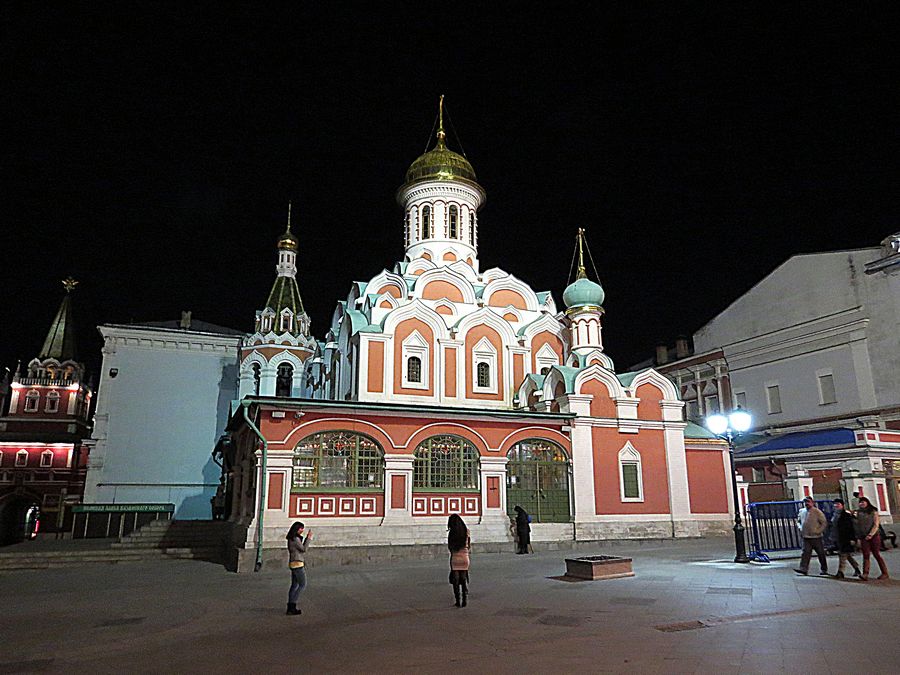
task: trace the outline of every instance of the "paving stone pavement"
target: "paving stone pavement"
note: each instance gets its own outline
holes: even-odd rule
[[[557,579],[564,571],[564,551],[529,555],[472,553],[470,606],[455,609],[445,561],[398,561],[390,564],[313,568],[298,617],[284,616],[288,570],[268,568],[257,574],[234,575],[210,563],[170,560],[0,573],[0,672],[122,673],[325,672],[457,672],[742,673],[900,672],[900,641],[895,640],[900,619],[900,581],[859,583],[793,573],[796,558],[746,566],[730,562],[730,541],[719,539],[598,548],[596,553],[634,556],[635,578],[575,583]],[[900,578],[900,550],[885,555],[893,575]]]

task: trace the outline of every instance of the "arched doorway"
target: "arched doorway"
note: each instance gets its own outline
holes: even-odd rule
[[[531,515],[533,522],[571,522],[571,515],[569,489],[569,460],[564,450],[555,443],[542,439],[529,439],[516,443],[507,454],[507,510],[511,517],[515,517],[514,506],[519,505]]]
[[[12,494],[0,500],[0,545],[7,545],[17,543],[29,538],[33,538],[37,531],[40,514],[39,501],[34,497],[24,494]]]

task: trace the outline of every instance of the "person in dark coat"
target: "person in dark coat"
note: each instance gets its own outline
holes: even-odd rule
[[[516,513],[515,523],[518,546],[517,554],[527,554],[530,543],[530,519],[528,514],[521,506],[517,505],[514,509]]]
[[[856,539],[855,524],[855,519],[851,513],[845,510],[844,500],[840,499],[834,499],[834,513],[832,517],[832,528],[835,534],[836,544],[839,557],[839,565],[835,578],[844,579],[844,565],[849,561],[854,570],[854,576],[861,577],[860,567],[853,557],[854,543]]]

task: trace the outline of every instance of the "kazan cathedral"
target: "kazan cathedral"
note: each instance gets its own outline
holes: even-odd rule
[[[313,339],[296,280],[299,241],[289,228],[278,240],[277,278],[264,310],[257,313],[255,333],[245,338],[241,349],[239,395],[229,425],[231,446],[226,463],[229,519],[235,526],[238,566],[283,553],[283,532],[298,518],[316,530],[317,547],[445,543],[447,515],[459,513],[470,528],[474,544],[504,545],[511,542],[509,515],[518,504],[532,516],[532,541],[549,542],[656,537],[687,537],[728,530],[732,508],[727,445],[683,419],[683,405],[673,384],[653,369],[617,374],[602,342],[604,290],[586,275],[579,234],[578,278],[564,290],[562,311],[548,291],[538,291],[498,266],[483,270],[478,254],[479,210],[486,196],[468,159],[447,147],[441,112],[434,147],[412,162],[396,195],[402,214],[405,251],[401,261],[354,285],[336,307],[324,341]]]

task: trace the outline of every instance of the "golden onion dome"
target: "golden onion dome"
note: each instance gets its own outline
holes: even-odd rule
[[[280,250],[286,250],[297,251],[299,247],[299,240],[291,231],[291,209],[292,205],[289,201],[288,209],[288,213],[286,231],[277,239],[277,248]]]
[[[406,184],[431,180],[464,180],[477,183],[477,179],[474,169],[469,161],[463,156],[447,148],[445,140],[446,136],[443,125],[443,96],[441,96],[439,107],[439,121],[437,135],[437,141],[435,147],[418,157],[410,166],[406,173]]]
[[[277,241],[277,248],[280,250],[288,250],[297,251],[299,247],[299,240],[293,233],[288,230],[279,237]]]
[[[477,182],[476,174],[470,162],[463,156],[448,149],[445,144],[443,138],[439,138],[438,142],[435,148],[418,157],[410,166],[406,173],[406,182],[410,183],[428,180],[447,180],[462,179]]]

